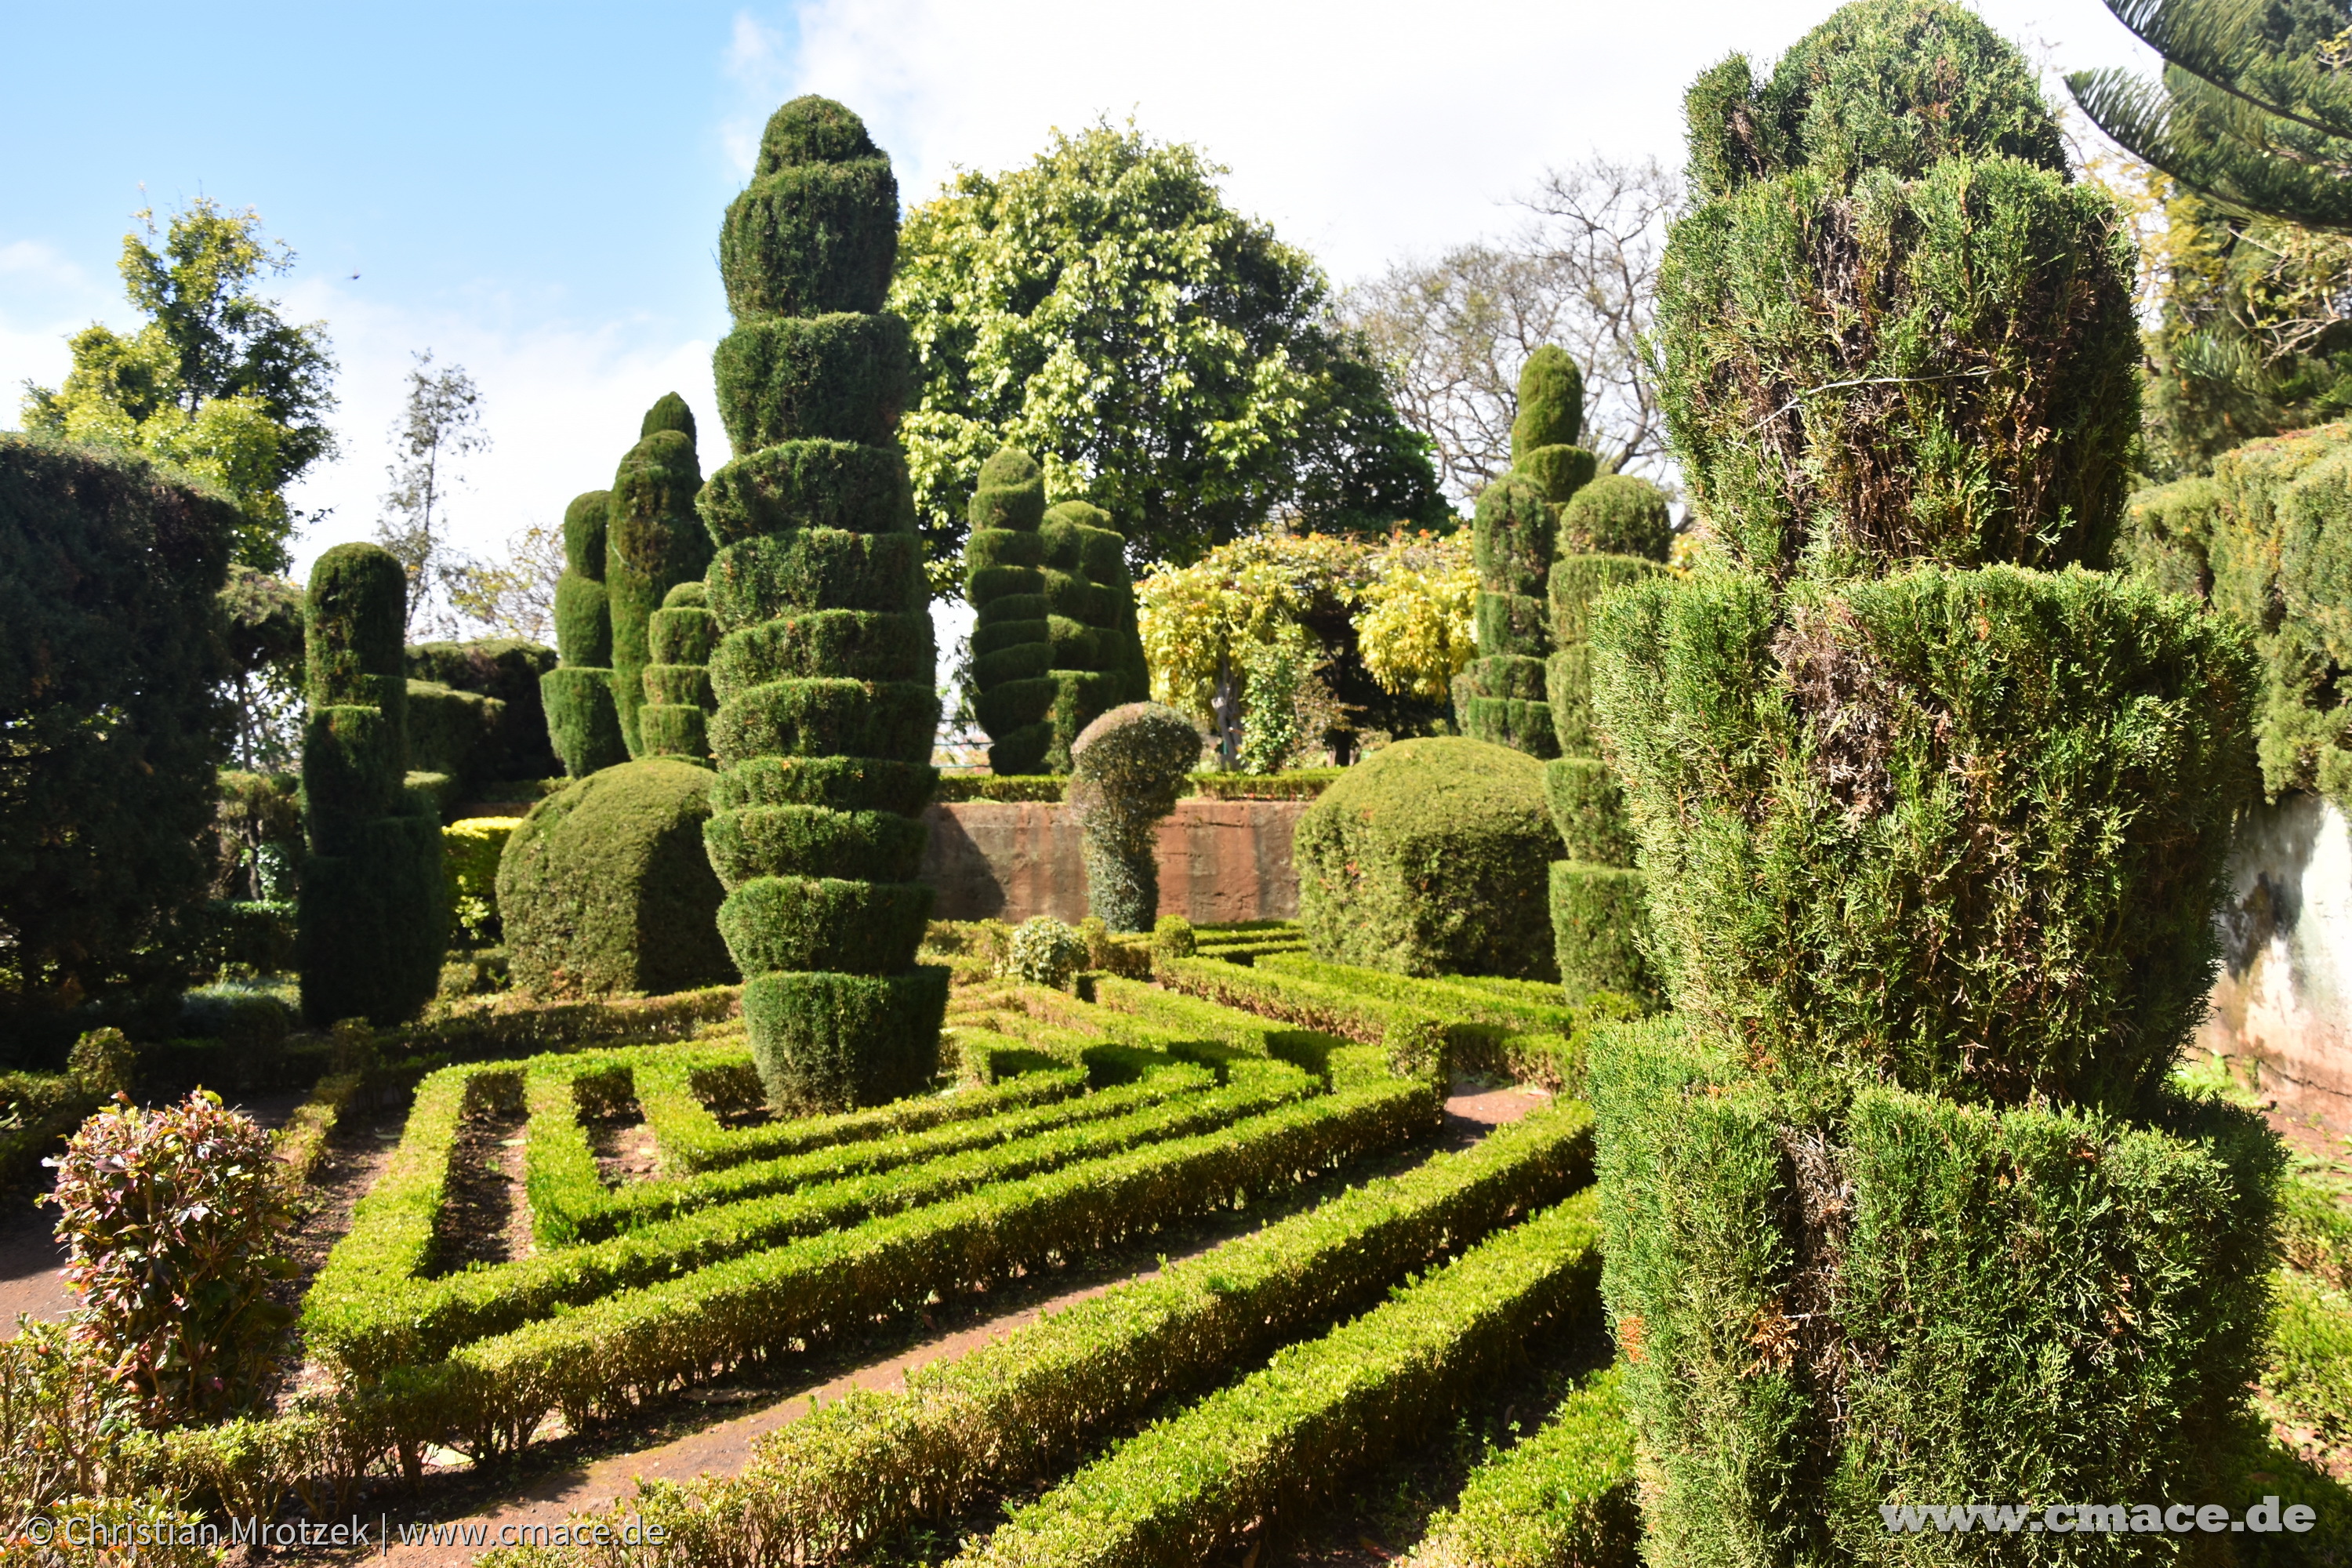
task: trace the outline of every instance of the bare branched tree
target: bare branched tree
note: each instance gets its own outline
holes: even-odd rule
[[[479,392],[464,368],[453,364],[434,374],[432,352],[415,353],[404,409],[394,428],[395,458],[386,470],[394,487],[383,496],[383,513],[377,525],[377,539],[402,564],[408,577],[408,625],[413,634],[435,595],[466,562],[448,543],[448,502],[460,483],[458,461],[488,447],[489,438],[480,426]]]
[[[1666,226],[1681,202],[1681,176],[1651,160],[1622,163],[1596,155],[1549,173],[1524,203],[1528,219],[1509,239],[1458,246],[1433,261],[1408,259],[1348,293],[1345,310],[1381,358],[1399,413],[1437,445],[1442,479],[1450,495],[1464,500],[1510,466],[1509,430],[1517,411],[1517,376],[1528,353],[1547,341],[1565,348],[1585,371],[1588,439],[1607,471],[1643,471],[1671,480],[1661,415],[1641,338],[1647,330]]]

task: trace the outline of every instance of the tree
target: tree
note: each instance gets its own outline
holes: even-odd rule
[[[1292,514],[1303,528],[1382,531],[1398,521],[1437,525],[1448,519],[1422,440],[1390,406],[1365,346],[1334,319],[1327,280],[1308,257],[1228,207],[1215,180],[1225,172],[1192,148],[1100,123],[1075,135],[1060,134],[1030,166],[1000,175],[965,173],[907,218],[888,306],[911,326],[919,377],[917,401],[901,426],[937,593],[954,591],[968,500],[985,458],[1008,445],[1038,456],[1052,499],[1083,499],[1108,511],[1137,570],[1156,560],[1190,561],[1276,515]]]
[[[284,489],[335,448],[325,416],[336,405],[331,383],[335,369],[323,323],[292,324],[281,319],[278,303],[253,291],[257,279],[289,272],[296,257],[283,242],[267,240],[257,211],[232,212],[202,196],[173,216],[160,237],[152,208],[134,215],[142,229],[125,236],[120,268],[131,301],[148,320],[131,336],[96,323],[71,338],[72,368],[58,390],[26,384],[22,417],[27,429],[153,454],[227,491],[247,519],[236,542],[236,560],[262,572],[282,572],[296,519],[285,504]]]
[[[450,606],[461,619],[490,635],[545,644],[553,637],[555,586],[565,568],[564,542],[560,526],[536,522],[526,525],[508,538],[504,556],[490,560],[462,560],[450,565],[445,585]]]
[[[2250,6],[2230,0],[2105,0],[2117,18],[2166,61],[2160,83],[2113,69],[2072,73],[2067,83],[2084,111],[2119,144],[2184,186],[2231,210],[2314,228],[2352,233],[2352,88],[2341,76],[2352,58],[2352,30],[2342,5],[2306,0],[2264,0]]]
[[[226,584],[218,595],[232,675],[229,686],[236,718],[232,753],[238,768],[258,773],[281,771],[299,758],[303,716],[301,680],[304,634],[302,590],[289,581],[233,563]]]
[[[490,438],[480,429],[479,392],[462,366],[451,365],[434,374],[431,350],[415,353],[404,414],[394,425],[395,459],[386,469],[394,487],[383,496],[384,513],[377,524],[377,539],[401,564],[407,577],[406,626],[415,631],[436,590],[467,584],[464,572],[470,563],[451,549],[447,536],[447,506],[451,493],[461,485],[457,461],[488,447]]]
[[[1348,293],[1343,310],[1381,364],[1391,395],[1406,422],[1433,444],[1448,493],[1465,501],[1509,468],[1518,378],[1528,357],[1547,342],[1563,345],[1582,371],[1588,402],[1589,440],[1606,473],[1664,464],[1664,426],[1641,337],[1647,332],[1665,225],[1678,207],[1679,179],[1653,161],[1624,164],[1596,156],[1550,173],[1526,203],[1532,216],[1520,233],[1503,242],[1458,246],[1432,261],[1408,259]]]

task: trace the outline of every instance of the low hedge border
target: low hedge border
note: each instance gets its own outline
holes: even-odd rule
[[[1566,1004],[1558,986],[1538,983],[1503,981],[1508,991],[1483,983],[1483,977],[1444,976],[1412,977],[1364,967],[1326,962],[1303,952],[1276,955],[1255,966],[1261,970],[1433,1011],[1455,1011],[1463,1017],[1518,1031],[1573,1035],[1585,1027],[1591,1017],[1589,1010]]]
[[[1291,1345],[1252,1375],[1129,1438],[1037,1500],[1016,1509],[1007,1523],[953,1560],[961,1568],[1060,1568],[1205,1562],[1256,1521],[1335,1491],[1357,1469],[1456,1411],[1470,1393],[1523,1356],[1527,1336],[1560,1318],[1598,1314],[1600,1262],[1594,1197],[1588,1192],[1505,1231],[1393,1295],[1389,1302],[1317,1341]]]
[[[1200,771],[1189,775],[1189,795],[1221,800],[1311,800],[1320,795],[1345,771],[1337,767],[1262,774]],[[936,798],[940,803],[988,802],[1062,804],[1065,800],[1069,778],[1060,774],[941,773]]]
[[[519,1447],[551,1411],[562,1411],[573,1428],[781,1350],[805,1345],[933,1299],[1056,1260],[1092,1252],[1168,1225],[1215,1211],[1403,1143],[1430,1128],[1436,1110],[1423,1087],[1395,1081],[1375,1088],[1300,1100],[1208,1133],[1107,1155],[711,1264],[656,1285],[615,1293],[458,1349],[438,1365],[409,1367],[385,1384],[400,1430],[460,1447],[478,1460]]]
[[[1622,1369],[1614,1366],[1593,1375],[1564,1399],[1542,1428],[1473,1471],[1453,1508],[1433,1520],[1423,1545],[1412,1558],[1414,1568],[1635,1568],[1640,1562],[1641,1526],[1635,1473],[1635,1437],[1622,1392]]]
[[[405,1055],[436,1056],[459,1062],[522,1058],[602,1042],[688,1041],[709,1026],[739,1016],[741,986],[725,985],[658,996],[518,1005],[510,999],[495,1000],[481,1009],[383,1033],[378,1043],[386,1058]]]
[[[418,1265],[397,1266],[416,1250],[376,1236],[378,1215],[358,1215],[324,1268],[303,1310],[307,1342],[362,1380],[425,1363],[470,1342],[520,1330],[534,1319],[790,1244],[793,1240],[952,1199],[982,1187],[1118,1154],[1139,1143],[1186,1139],[1297,1100],[1314,1086],[1303,1073],[1281,1064],[1266,1064],[1227,1088],[1178,1097],[1108,1121],[1068,1127],[908,1169],[887,1171],[698,1212],[625,1233],[611,1239],[427,1279]],[[439,1116],[419,1142],[442,1150],[437,1169],[445,1180],[457,1115]],[[384,1213],[403,1239],[414,1226],[410,1205]],[[371,1267],[338,1268],[347,1251]],[[520,1076],[478,1073],[468,1084]],[[442,1184],[432,1188],[436,1215]]]
[[[344,1113],[364,1087],[365,1079],[362,1072],[333,1074],[320,1079],[307,1100],[296,1108],[273,1139],[275,1155],[284,1167],[284,1179],[289,1188],[299,1193],[309,1185],[325,1154],[328,1142]]]
[[[1501,1129],[1460,1153],[1439,1153],[1403,1175],[1378,1180],[1150,1278],[1130,1281],[969,1353],[911,1372],[903,1389],[856,1391],[762,1439],[740,1477],[685,1484],[650,1481],[612,1509],[665,1527],[667,1548],[580,1547],[540,1560],[583,1568],[636,1568],[657,1562],[731,1563],[736,1568],[788,1568],[842,1560],[927,1518],[953,1517],[983,1498],[1051,1475],[1099,1437],[1165,1398],[1184,1396],[1264,1356],[1271,1348],[1375,1301],[1394,1280],[1591,1181],[1591,1112],[1583,1105],[1562,1104]]]

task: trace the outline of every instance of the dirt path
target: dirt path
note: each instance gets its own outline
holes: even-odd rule
[[[636,1479],[685,1481],[699,1475],[730,1477],[744,1468],[759,1438],[855,1390],[901,1387],[909,1371],[999,1341],[1041,1318],[1132,1279],[1153,1277],[1160,1266],[1105,1274],[1086,1285],[929,1338],[896,1353],[871,1360],[777,1398],[768,1390],[712,1390],[700,1396],[706,1403],[739,1402],[758,1406],[675,1439],[548,1472],[459,1517],[465,1524],[486,1526],[494,1543],[500,1527],[561,1523],[567,1517],[633,1494]],[[1448,1100],[1439,1147],[1465,1147],[1497,1125],[1517,1121],[1549,1100],[1543,1091],[1466,1084]],[[381,1561],[395,1568],[452,1568],[476,1561],[481,1548],[398,1545]],[[1205,1253],[1234,1234],[1235,1226],[1222,1226],[1166,1256],[1171,1265]],[[1263,1218],[1251,1215],[1239,1226],[1253,1229]]]

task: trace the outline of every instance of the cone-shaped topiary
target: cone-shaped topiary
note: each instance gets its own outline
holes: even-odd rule
[[[1601,756],[1601,737],[1592,718],[1590,632],[1593,610],[1601,594],[1659,572],[1672,539],[1666,500],[1655,485],[1635,477],[1610,474],[1578,490],[1561,510],[1557,554],[1549,575],[1552,650],[1547,664],[1547,695],[1560,755],[1547,765],[1546,791],[1568,858],[1549,868],[1549,900],[1556,954],[1563,984],[1573,997],[1602,989],[1647,1002],[1655,999],[1657,988],[1643,954],[1647,920],[1642,874],[1633,868],[1632,835],[1615,771]]]
[[[1202,735],[1192,721],[1173,709],[1147,700],[1117,707],[1091,721],[1072,746],[1073,770],[1068,797],[1080,820],[1091,912],[1115,931],[1150,931],[1158,912],[1157,824],[1171,814],[1201,755]]]
[[[1045,552],[1042,573],[1055,691],[1048,720],[1051,734],[1045,761],[1046,771],[1064,773],[1072,768],[1072,748],[1078,734],[1112,706],[1146,699],[1149,681],[1137,626],[1133,589],[1124,559],[1125,542],[1106,511],[1082,500],[1067,500],[1047,510],[1040,530]]]
[[[698,578],[672,586],[649,621],[649,662],[642,674],[645,701],[639,715],[641,747],[646,756],[672,756],[704,763],[710,757],[707,721],[717,706],[708,666],[719,637],[717,619],[707,607],[707,585]]]
[[[694,501],[702,485],[692,413],[682,398],[673,392],[657,400],[643,418],[639,442],[622,458],[610,494],[604,579],[610,616],[612,683],[622,735],[631,756],[651,755],[640,731],[639,711],[649,696],[645,676],[647,664],[661,662],[651,648],[651,622],[673,586],[703,576],[711,556],[710,537],[696,515]]]
[[[767,124],[752,182],[730,207],[720,237],[720,266],[736,326],[715,354],[719,405],[737,454],[706,486],[698,504],[719,551],[709,571],[708,606],[722,637],[709,665],[718,707],[709,732],[719,767],[705,841],[728,894],[718,924],[746,980],[742,1006],[755,1062],[778,1104],[828,1107],[877,1102],[921,1089],[934,1077],[949,972],[913,964],[933,895],[914,879],[926,837],[919,816],[937,782],[929,759],[938,719],[927,589],[909,488],[894,432],[910,387],[905,324],[880,312],[895,251],[897,190],[888,162],[846,108],[810,96],[782,106]]]
[[[385,1026],[414,1017],[435,993],[448,931],[440,825],[432,803],[407,791],[406,678],[403,648],[407,586],[398,560],[377,545],[352,542],[325,551],[312,569],[305,601],[306,720],[301,797],[308,846],[300,890],[299,959],[304,1015],[316,1026],[359,1016]]]
[[[577,496],[567,508],[563,526],[566,566],[556,585],[555,603],[559,666],[540,678],[550,742],[566,773],[577,779],[626,759],[627,753],[612,683],[613,630],[605,581],[612,492],[599,489]]]
[[[1016,447],[998,450],[983,466],[971,506],[965,560],[966,596],[976,611],[971,644],[976,717],[991,739],[991,769],[998,774],[1039,773],[1054,734],[1048,717],[1055,705],[1054,653],[1045,595],[1045,541],[1039,531],[1045,509],[1042,472],[1032,457]]]
[[[1942,1499],[2218,1498],[2265,1322],[2277,1143],[2252,1113],[2173,1094],[2166,1074],[2204,1010],[2231,818],[2251,790],[2251,660],[2238,631],[2189,604],[2096,571],[2115,530],[2137,402],[2128,226],[2108,197],[2073,182],[2030,67],[1972,14],[1943,0],[1867,0],[1839,11],[1759,84],[1737,58],[1704,76],[1687,99],[1697,204],[1674,226],[1661,275],[1658,332],[1669,433],[1722,561],[1612,595],[1592,625],[1594,706],[1621,769],[1674,1020],[1602,1032],[1591,1052],[1608,1296],[1645,1457],[1644,1560],[1657,1565],[1884,1560],[1883,1503]],[[1920,1538],[1906,1561],[1989,1561],[1958,1536]]]

